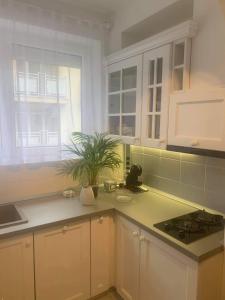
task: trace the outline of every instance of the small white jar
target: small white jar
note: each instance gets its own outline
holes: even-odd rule
[[[95,201],[94,194],[91,186],[86,186],[88,187],[82,187],[80,194],[80,200],[82,204],[86,206],[90,205],[94,205]]]

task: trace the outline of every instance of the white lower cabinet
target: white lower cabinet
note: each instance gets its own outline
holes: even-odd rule
[[[189,300],[196,299],[197,287],[196,289],[198,270],[198,264],[192,260],[178,252],[156,238],[141,230],[140,241],[140,295],[139,300]]]
[[[34,300],[34,279],[33,256],[33,234],[28,234],[19,237],[4,239],[0,241],[0,300]]]
[[[140,254],[139,247],[139,229],[137,226],[123,218],[118,216],[116,226],[116,286],[119,293],[124,299],[131,300],[139,300],[138,295],[139,266],[139,258]]]
[[[115,262],[114,264],[115,242],[115,229],[114,220],[113,216],[109,215],[102,215],[104,216],[93,217],[91,220],[91,295],[92,297],[104,292],[114,285],[114,270]]]
[[[124,300],[221,300],[221,284],[223,261],[223,253],[216,254],[200,263],[196,262],[180,252],[169,246],[157,238],[142,230],[131,222],[118,215],[116,228],[117,234],[116,240],[117,244],[116,261],[117,275],[116,286],[117,290]]]
[[[36,290],[36,300],[87,300],[90,296],[90,220],[69,224],[65,226],[61,226],[51,229],[42,230],[34,234],[35,256],[35,268]]]

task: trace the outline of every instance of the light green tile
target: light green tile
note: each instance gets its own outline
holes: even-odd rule
[[[201,164],[196,164],[182,161],[181,164],[181,179],[182,183],[191,185],[196,186],[202,188],[204,188],[205,176],[205,166]]]
[[[207,160],[207,157],[206,156],[202,156],[198,155],[185,153],[181,153],[181,160],[184,161],[188,162],[201,164],[205,164]]]
[[[217,210],[225,214],[225,197],[223,191],[222,193],[215,191],[217,192],[211,191],[207,191],[206,194],[206,198],[204,204],[206,206],[212,209]]]
[[[152,187],[160,190],[167,193],[177,196],[180,194],[180,189],[179,184],[175,181],[169,179],[163,178],[156,176],[149,176],[148,181],[148,185]]]
[[[130,147],[130,151],[133,152],[143,153],[143,150],[144,148],[140,146],[131,145]]]
[[[161,156],[165,158],[176,159],[176,160],[180,160],[180,158],[181,154],[178,152],[169,151],[165,150],[161,150]]]
[[[205,194],[203,189],[193,186],[180,183],[179,185],[180,187],[178,196],[186,200],[188,200],[197,203],[201,205],[204,205],[205,201]]]
[[[177,182],[180,178],[180,161],[172,159],[166,158],[161,157],[160,161],[159,170],[159,176],[162,177],[173,180],[177,180]]]
[[[162,155],[161,154],[161,150],[159,149],[153,148],[149,148],[145,147],[143,148],[144,154],[158,156]]]
[[[208,166],[212,166],[221,168],[225,168],[225,159],[218,158],[212,157],[207,157],[207,161],[206,162]]]
[[[148,173],[152,175],[159,175],[159,174],[160,156],[147,155],[143,155],[144,158],[142,167],[143,171],[143,173]]]
[[[143,165],[144,157],[141,153],[139,153],[133,152],[135,153],[131,153],[131,164],[138,164],[142,166]]]
[[[224,193],[225,195],[225,169],[223,168],[219,168],[215,167],[207,166],[206,171],[206,181],[205,186],[206,190],[214,191],[220,193]]]

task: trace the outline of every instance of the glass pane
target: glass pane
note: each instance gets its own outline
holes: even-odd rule
[[[28,66],[29,72],[30,73],[36,74],[40,72],[40,64],[34,62],[30,62]]]
[[[174,84],[173,82],[174,86],[174,90],[182,90],[183,88],[183,68],[178,68],[180,69],[175,69],[174,72],[174,80],[173,78]]]
[[[109,92],[121,91],[120,90],[120,80],[121,72],[119,71],[115,72],[109,74],[109,79],[108,86]]]
[[[136,111],[136,91],[131,91],[133,92],[126,92],[122,94],[122,113],[135,113]]]
[[[154,90],[155,89],[151,88],[149,90],[149,112],[153,112],[153,108],[154,94]]]
[[[155,117],[155,139],[159,139],[160,137],[160,117],[161,116],[157,115]]]
[[[184,43],[180,43],[180,44],[175,45],[174,63],[175,67],[176,66],[184,64],[184,50],[185,48]]]
[[[163,62],[163,58],[158,58],[157,61],[157,84],[162,83],[162,74]]]
[[[137,67],[135,66],[123,70],[122,83],[123,81],[122,87],[123,85],[123,90],[129,89],[136,88],[137,82]]]
[[[120,128],[120,117],[118,116],[113,116],[109,117],[109,133],[112,134],[119,135],[120,133],[119,126]]]
[[[149,84],[152,85],[154,84],[154,80],[155,66],[155,61],[153,60],[150,61],[150,65],[149,80]]]
[[[135,136],[135,116],[123,116],[122,119],[122,135],[125,136]]]
[[[162,89],[161,87],[157,87],[156,92],[156,112],[160,112],[161,110],[161,103],[162,93]]]
[[[109,95],[108,111],[109,114],[113,114],[120,113],[120,94],[115,94],[117,95]]]
[[[152,138],[152,116],[148,116],[148,137],[151,138]]]

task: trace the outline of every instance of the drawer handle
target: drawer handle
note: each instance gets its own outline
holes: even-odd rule
[[[137,231],[133,231],[132,234],[135,238],[136,237],[139,235],[139,232]]]
[[[191,146],[197,146],[199,143],[199,141],[197,140],[192,140],[191,142]]]
[[[102,216],[99,218],[98,218],[97,222],[101,224],[103,223],[104,219],[104,217]]]
[[[29,242],[25,242],[25,248],[29,248],[31,245],[31,243]]]
[[[64,232],[68,231],[69,227],[66,225],[65,225],[62,230],[62,232]]]
[[[159,141],[159,144],[161,144],[165,143],[165,139],[163,138],[162,137]]]
[[[142,234],[139,239],[141,242],[148,242],[146,243],[150,242],[150,240],[144,236]]]
[[[145,241],[146,240],[145,236],[141,235],[139,239],[141,240],[139,241]]]

